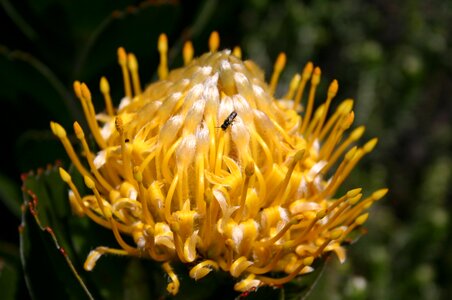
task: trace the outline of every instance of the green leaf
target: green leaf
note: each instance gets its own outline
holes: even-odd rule
[[[57,176],[56,168],[41,171],[36,175],[29,174],[24,181],[24,207],[20,232],[20,244],[21,258],[28,288],[33,299],[65,298],[70,299],[93,299],[93,297],[72,263],[71,256],[72,249],[63,237],[63,225],[57,220],[62,218],[67,210],[64,206],[65,201],[62,181]]]

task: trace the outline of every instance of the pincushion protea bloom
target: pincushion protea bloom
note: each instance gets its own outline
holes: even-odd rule
[[[373,149],[378,140],[372,139],[360,147],[352,145],[363,135],[364,127],[358,127],[349,134],[344,134],[353,122],[352,100],[343,101],[334,112],[329,113],[330,104],[339,89],[336,79],[330,84],[325,101],[314,111],[315,92],[320,80],[321,70],[308,62],[301,74],[295,74],[284,99],[276,100],[274,93],[287,57],[282,53],[277,59],[269,85],[265,82],[262,70],[250,60],[242,61],[240,49],[218,51],[219,35],[214,31],[209,40],[210,51],[194,60],[192,44],[188,41],[183,48],[184,67],[169,72],[167,65],[167,37],[161,34],[158,44],[161,60],[158,70],[159,80],[142,91],[138,75],[138,66],[135,56],[119,47],[118,56],[124,80],[125,95],[116,111],[112,106],[108,81],[103,77],[99,83],[106,102],[106,113],[95,114],[89,89],[84,83],[74,82],[75,95],[80,99],[89,128],[99,149],[90,149],[81,126],[75,121],[74,131],[82,147],[85,165],[74,150],[62,126],[52,121],[51,130],[61,141],[74,165],[92,193],[82,196],[66,171],[60,168],[60,175],[70,188],[69,199],[76,213],[86,215],[101,226],[111,229],[119,245],[117,249],[100,246],[90,252],[84,265],[85,270],[92,270],[100,257],[105,254],[136,256],[161,262],[170,279],[167,289],[172,295],[179,291],[179,281],[170,264],[177,260],[190,266],[189,275],[197,281],[213,270],[222,270],[237,278],[236,291],[245,291],[265,285],[282,285],[298,275],[313,271],[311,264],[327,252],[335,252],[340,261],[345,261],[345,252],[342,243],[349,233],[366,221],[371,204],[385,195],[386,189],[378,190],[363,200],[360,187],[335,198],[336,192],[361,158]],[[310,80],[306,103],[301,103],[305,88]],[[124,234],[131,236],[134,243],[129,245],[123,238]]]

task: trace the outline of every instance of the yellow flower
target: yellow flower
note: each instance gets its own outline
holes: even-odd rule
[[[82,197],[67,171],[60,169],[61,178],[70,186],[69,199],[76,213],[86,215],[101,226],[111,229],[119,245],[118,250],[101,246],[89,253],[84,268],[91,271],[100,257],[105,254],[126,255],[147,258],[160,262],[171,279],[167,289],[175,295],[179,288],[178,278],[170,266],[171,261],[179,261],[191,266],[189,275],[197,281],[213,270],[222,270],[237,279],[235,290],[245,291],[265,285],[282,285],[298,275],[312,271],[311,264],[326,252],[334,251],[341,261],[345,260],[345,252],[341,244],[348,234],[366,221],[369,206],[386,194],[385,188],[362,200],[361,188],[353,189],[335,199],[335,193],[362,157],[373,149],[378,140],[372,139],[361,147],[351,146],[363,135],[364,127],[358,127],[349,134],[344,134],[353,122],[352,100],[344,100],[334,112],[329,113],[330,104],[339,89],[336,79],[330,84],[325,101],[314,111],[314,97],[322,73],[309,62],[301,73],[295,75],[285,96],[278,100],[274,96],[279,76],[284,68],[286,57],[282,54],[277,58],[269,85],[264,80],[263,71],[251,60],[242,61],[240,49],[218,51],[219,37],[215,31],[209,41],[210,51],[193,60],[193,46],[188,41],[183,48],[184,67],[169,72],[167,65],[167,37],[161,34],[158,44],[161,59],[158,71],[160,79],[142,91],[138,75],[138,66],[135,56],[119,47],[118,56],[124,80],[125,96],[116,110],[112,107],[108,82],[103,76],[99,84],[106,103],[106,113],[95,114],[89,89],[84,83],[74,82],[74,90],[82,105],[89,128],[98,146],[96,150],[90,148],[80,125],[75,121],[74,131],[82,147],[85,165],[75,152],[61,125],[51,122],[52,131],[60,139],[75,167],[84,177],[86,186],[93,192]],[[134,244],[127,244],[122,235],[132,236]],[[308,85],[306,104],[300,104]]]

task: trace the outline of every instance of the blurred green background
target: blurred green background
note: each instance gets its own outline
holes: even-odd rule
[[[156,41],[161,32],[167,33],[170,41],[170,66],[181,66],[180,49],[184,40],[193,39],[196,53],[200,54],[207,50],[208,37],[213,29],[220,32],[222,48],[241,45],[244,57],[253,59],[266,70],[267,77],[279,52],[287,52],[288,64],[282,76],[279,94],[283,94],[292,75],[300,71],[309,59],[322,70],[321,98],[331,80],[338,79],[340,88],[336,103],[345,98],[355,98],[355,126],[366,124],[366,138],[379,137],[379,144],[372,154],[366,157],[347,182],[348,188],[362,186],[367,193],[382,187],[389,187],[390,193],[373,207],[367,225],[368,233],[349,249],[349,259],[342,266],[332,259],[309,299],[448,299],[452,293],[452,239],[450,227],[452,168],[452,46],[452,2],[439,0],[423,1],[356,0],[334,1],[319,0],[305,1],[285,0],[207,1],[61,1],[1,0],[0,16],[3,24],[0,33],[0,93],[2,148],[0,160],[0,294],[11,299],[28,298],[19,259],[18,230],[22,198],[20,174],[61,160],[67,165],[63,148],[49,131],[49,120],[55,120],[70,129],[74,120],[82,120],[80,107],[72,94],[72,82],[77,79],[86,82],[93,92],[95,106],[101,109],[104,104],[98,88],[100,76],[106,75],[109,79],[116,105],[123,94],[120,71],[116,61],[116,48],[121,45],[138,56],[142,83],[155,79],[158,60]]]

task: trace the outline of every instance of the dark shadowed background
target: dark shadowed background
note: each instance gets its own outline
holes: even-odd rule
[[[281,79],[279,95],[284,93],[292,75],[300,71],[308,60],[322,68],[322,82],[318,96],[322,98],[330,81],[338,78],[340,88],[336,103],[345,98],[355,98],[355,126],[366,125],[365,139],[379,137],[378,147],[365,158],[346,183],[347,187],[363,187],[365,194],[382,187],[389,187],[390,193],[373,207],[367,225],[368,233],[349,249],[349,258],[342,266],[334,260],[329,262],[310,299],[445,299],[452,294],[452,239],[450,227],[452,168],[452,29],[452,2],[439,0],[423,1],[356,0],[334,1],[319,0],[307,1],[284,0],[210,1],[61,1],[1,0],[0,17],[3,24],[0,30],[0,130],[2,134],[0,166],[0,293],[14,299],[28,298],[19,261],[18,230],[22,198],[20,174],[54,163],[58,160],[67,165],[66,155],[63,148],[50,132],[49,121],[53,120],[70,129],[74,120],[82,121],[81,109],[72,92],[72,81],[79,80],[86,82],[91,89],[96,107],[103,108],[103,100],[98,89],[100,76],[109,77],[114,103],[118,104],[123,92],[120,70],[116,61],[116,48],[122,45],[139,59],[142,84],[155,79],[158,56],[156,45],[158,34],[167,33],[170,45],[170,67],[181,66],[180,52],[183,41],[193,39],[196,55],[206,51],[208,38],[213,29],[221,34],[221,48],[241,45],[244,57],[254,60],[265,69],[267,77],[279,52],[286,51],[288,63]]]

